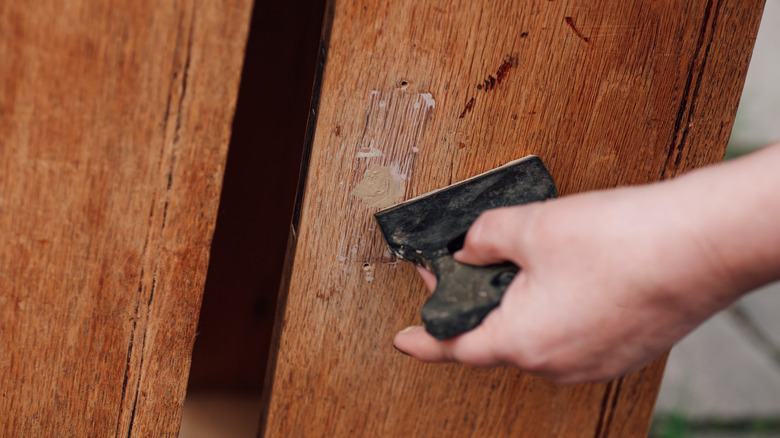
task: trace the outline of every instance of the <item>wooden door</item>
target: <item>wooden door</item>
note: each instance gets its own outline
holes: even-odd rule
[[[223,172],[251,7],[250,0],[190,1],[105,0],[70,0],[51,2],[2,1],[0,9],[0,435],[18,437],[79,436],[175,436],[178,429]]]
[[[663,369],[664,357],[637,372],[607,383],[563,386],[510,369],[473,369],[461,365],[425,365],[394,351],[391,340],[396,331],[420,321],[417,313],[428,294],[409,263],[398,263],[387,254],[371,214],[379,208],[353,192],[373,166],[389,168],[402,200],[456,182],[528,154],[537,154],[546,162],[562,194],[656,181],[723,158],[764,1],[712,0],[703,2],[450,1],[416,1],[334,0],[330,3],[308,140],[305,146],[301,188],[291,230],[288,285],[282,289],[266,390],[268,406],[263,422],[265,436],[428,436],[619,437],[646,436]]]

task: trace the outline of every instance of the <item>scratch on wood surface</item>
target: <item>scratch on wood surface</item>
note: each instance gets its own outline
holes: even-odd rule
[[[176,150],[180,137],[184,105],[191,65],[196,13],[196,8],[193,8],[188,21],[184,17],[187,11],[183,11],[179,29],[177,33],[174,64],[179,56],[181,46],[186,47],[183,64],[173,69],[162,127],[162,133],[165,143],[170,142],[170,146],[162,148],[159,167],[167,166],[164,191],[161,197],[163,204],[160,224],[156,227],[150,227],[148,233],[156,230],[158,234],[156,241],[161,242],[165,230],[176,162]],[[131,371],[131,359],[134,354],[137,322],[145,313],[144,324],[138,328],[140,337],[140,350],[137,365],[133,398],[127,400],[128,404],[132,399],[132,404],[127,422],[127,436],[132,437],[144,370],[144,363],[152,304],[157,285],[158,272],[162,247],[159,243],[154,256],[154,267],[145,307],[140,305],[143,291],[143,269],[139,281],[138,296],[132,325],[133,331],[128,344],[127,355],[128,360],[123,380],[120,406],[123,406],[127,397],[127,381]],[[178,92],[177,107],[171,112],[171,101]],[[117,425],[117,437],[123,424],[121,417],[125,410],[120,410],[120,420]],[[172,134],[168,132],[171,119],[175,119]],[[147,234],[143,251],[147,252],[147,243],[151,235]],[[151,206],[150,223],[154,218],[154,205]]]
[[[460,113],[459,118],[461,119],[465,117],[466,113],[471,111],[472,110],[474,105],[475,99],[473,96],[467,103],[462,112]]]
[[[712,20],[709,19],[712,12],[713,1],[709,1],[706,7],[695,49],[694,54],[690,61],[684,89],[674,124],[672,143],[668,148],[666,163],[661,172],[659,179],[663,180],[667,178],[667,173],[673,169],[678,170],[681,163],[683,152],[690,127],[690,123],[683,123],[683,118],[691,119],[698,99],[699,90],[713,39],[713,32],[710,32],[705,48],[705,37],[709,27],[714,29],[717,23],[720,7],[720,1],[716,4]],[[704,55],[700,54],[704,47]],[[694,85],[694,75],[697,77]]]
[[[582,33],[575,25],[573,21],[573,17],[567,16],[563,18],[566,23],[578,37],[588,44],[590,40],[588,37],[582,34]]]

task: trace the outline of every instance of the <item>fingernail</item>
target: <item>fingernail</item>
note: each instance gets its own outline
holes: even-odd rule
[[[399,334],[401,334],[409,332],[419,327],[420,326],[408,326],[399,332]]]
[[[411,355],[407,353],[400,349],[394,345],[393,344],[393,348],[400,353],[406,356],[410,356]]]

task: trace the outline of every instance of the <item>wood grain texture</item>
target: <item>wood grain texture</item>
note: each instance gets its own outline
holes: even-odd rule
[[[646,436],[664,365],[664,358],[635,373],[610,383],[563,386],[510,369],[474,369],[457,365],[426,365],[395,352],[391,342],[396,331],[419,322],[418,312],[427,295],[412,266],[384,259],[370,209],[350,194],[365,169],[375,164],[392,167],[406,186],[404,199],[456,182],[530,153],[539,155],[549,167],[562,194],[659,180],[723,157],[763,5],[762,1],[719,0],[703,2],[411,1],[392,2],[335,0],[317,111],[304,176],[305,190],[294,232],[294,258],[289,286],[280,294],[280,314],[269,408],[263,423],[265,436],[448,436],[601,437]],[[410,102],[425,93],[435,100],[416,137],[398,137],[394,132],[412,132],[418,116],[399,107],[391,113],[382,112],[405,94]],[[370,146],[379,152],[364,148],[377,118],[386,120]],[[344,251],[343,241],[353,242],[357,250]]]
[[[0,202],[0,413],[0,436],[174,436],[178,430],[230,130],[251,7],[249,0],[227,0],[215,2],[95,1],[0,2]]]

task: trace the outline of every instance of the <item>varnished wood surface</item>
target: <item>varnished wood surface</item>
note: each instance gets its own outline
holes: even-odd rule
[[[376,210],[353,196],[353,190],[372,166],[389,167],[404,184],[404,199],[456,182],[530,153],[540,155],[552,172],[561,194],[655,181],[722,159],[764,2],[721,0],[700,2],[410,1],[391,2],[334,0],[319,98],[312,113],[313,134],[305,152],[302,199],[293,222],[289,287],[282,290],[268,394],[271,398],[263,424],[266,437],[319,436],[629,437],[646,435],[663,369],[663,358],[636,373],[609,383],[563,386],[510,369],[474,369],[457,365],[425,365],[398,353],[391,347],[394,332],[419,321],[418,312],[427,294],[410,264],[396,263],[385,255],[371,214]],[[434,103],[421,112],[429,97]]]
[[[79,436],[175,436],[178,430],[228,142],[251,7],[248,0],[227,0],[214,2],[102,1],[72,1],[54,2],[0,2],[0,327],[0,435],[18,437]]]

